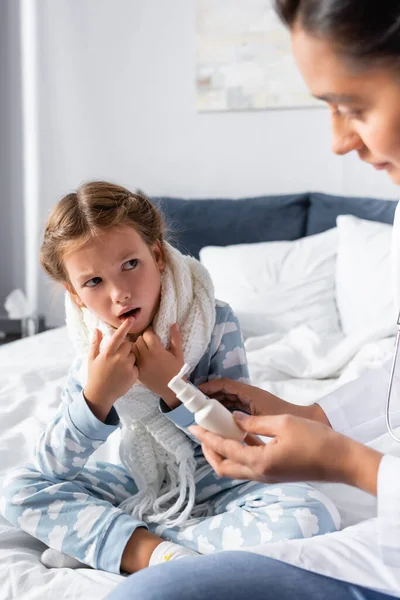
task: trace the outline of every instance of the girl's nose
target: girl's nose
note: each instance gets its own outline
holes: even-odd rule
[[[125,290],[115,287],[112,291],[111,295],[114,303],[123,303],[127,302],[130,298],[131,297],[129,292]]]

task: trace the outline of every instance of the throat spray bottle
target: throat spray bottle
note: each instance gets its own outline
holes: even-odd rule
[[[184,380],[183,378],[190,368],[186,363],[179,373],[168,383],[168,387],[172,390],[188,410],[194,413],[194,417],[197,424],[207,430],[217,434],[222,437],[241,441],[245,438],[246,434],[237,424],[234,418],[228,409],[215,399],[210,398],[205,395],[191,383]]]

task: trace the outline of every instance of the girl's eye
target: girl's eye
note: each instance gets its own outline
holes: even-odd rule
[[[86,282],[84,285],[84,287],[95,287],[102,281],[100,277],[94,277]]]
[[[138,261],[137,259],[132,259],[124,263],[123,268],[124,266],[124,270],[131,270],[137,267]]]

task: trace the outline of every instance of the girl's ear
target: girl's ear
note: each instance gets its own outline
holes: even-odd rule
[[[153,255],[160,272],[163,272],[165,269],[165,260],[164,251],[162,245],[162,244],[158,239],[153,245],[152,247]]]
[[[71,285],[67,283],[63,283],[64,287],[68,293],[69,293],[72,300],[77,306],[81,307],[85,307],[85,305],[82,301],[79,296]]]

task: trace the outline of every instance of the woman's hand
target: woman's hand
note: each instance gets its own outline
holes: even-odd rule
[[[200,385],[199,387],[203,393],[218,400],[228,408],[232,409],[241,410],[255,416],[289,414],[318,421],[325,424],[330,425],[329,421],[324,412],[317,404],[310,406],[300,406],[285,401],[269,392],[256,387],[233,380],[227,379],[216,379]]]
[[[328,426],[318,422],[289,415],[251,417],[241,414],[234,414],[239,425],[245,432],[274,438],[270,442],[262,446],[245,446],[239,442],[223,438],[196,426],[189,427],[190,431],[201,441],[204,455],[219,476],[247,480],[253,480],[270,483],[309,480],[316,480],[347,483],[375,494],[378,468],[383,455],[334,431]]]
[[[96,328],[88,360],[88,381],[84,391],[84,396],[88,405],[97,418],[104,422],[114,403],[117,399],[125,394],[136,381],[138,377],[138,370],[135,364],[136,358],[132,350],[132,344],[125,339],[133,323],[133,319],[127,318],[119,327],[112,336],[106,347],[100,351],[100,346],[102,339],[102,333]]]
[[[184,359],[179,328],[176,324],[171,327],[169,351],[165,349],[152,329],[149,328],[138,338],[133,346],[133,351],[136,357],[136,363],[139,370],[139,376],[140,382],[164,400],[171,409],[176,407],[181,404],[173,392],[168,387],[168,383],[181,369],[184,363]]]

